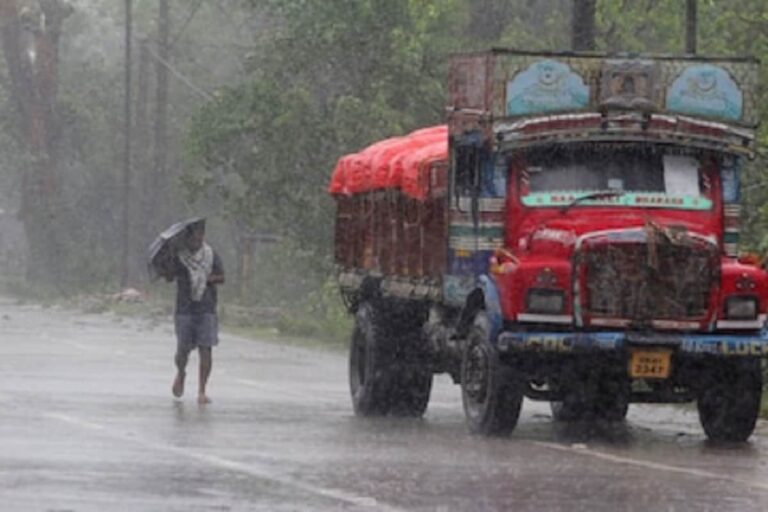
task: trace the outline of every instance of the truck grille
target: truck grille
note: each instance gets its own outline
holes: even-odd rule
[[[628,319],[641,325],[656,319],[682,320],[687,319],[700,319],[707,314],[711,289],[718,268],[715,249],[704,244],[642,243],[599,244],[586,250],[584,262],[586,266],[586,293],[585,302],[588,314],[595,316]]]

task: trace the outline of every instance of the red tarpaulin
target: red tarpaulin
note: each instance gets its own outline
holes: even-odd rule
[[[345,186],[347,169],[350,160],[354,153],[349,155],[346,155],[340,158],[336,165],[332,174],[331,181],[328,188],[329,194],[345,194]]]
[[[392,138],[377,142],[359,152],[343,156],[336,165],[328,189],[329,193],[348,195],[389,188],[396,188],[417,199],[423,199],[426,195],[429,182],[418,178],[419,160],[412,157],[417,154],[432,161],[447,160],[447,125],[440,125],[415,131],[403,137]],[[406,171],[406,160],[417,169],[415,177],[410,179],[407,190],[402,187],[403,176]],[[432,148],[428,151],[420,151],[425,148]],[[423,182],[424,188],[419,184]]]
[[[409,154],[403,161],[403,171],[400,187],[404,194],[419,200],[425,199],[429,193],[430,181],[430,174],[434,164],[446,161],[448,150],[448,141],[445,139],[423,147]]]

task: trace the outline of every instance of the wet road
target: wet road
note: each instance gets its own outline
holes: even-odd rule
[[[281,346],[224,335],[215,354],[210,393],[214,403],[199,408],[194,401],[195,374],[189,371],[187,396],[176,401],[171,396],[173,338],[170,321],[158,325],[106,315],[78,315],[0,300],[0,509],[4,511],[140,511],[337,510],[684,511],[768,511],[768,426],[763,421],[749,445],[717,448],[706,443],[694,412],[666,406],[632,406],[627,425],[552,425],[547,404],[526,402],[519,427],[510,439],[482,439],[466,434],[458,389],[445,378],[438,379],[425,420],[362,420],[352,417],[347,390],[345,355]]]

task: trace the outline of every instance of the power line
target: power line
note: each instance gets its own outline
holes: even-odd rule
[[[173,48],[183,34],[186,30],[203,4],[204,0],[198,0],[197,4],[192,8],[189,14],[184,22],[181,27],[179,31],[168,46],[169,49]]]
[[[148,46],[146,48],[150,55],[178,78],[183,83],[194,92],[209,101],[213,100],[214,96],[197,86],[188,78],[179,71],[170,63],[155,52]]]

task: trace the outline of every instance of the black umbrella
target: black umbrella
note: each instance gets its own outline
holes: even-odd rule
[[[150,279],[155,280],[159,277],[164,277],[169,280],[173,279],[175,272],[175,257],[184,244],[184,233],[192,226],[200,224],[204,227],[205,223],[205,217],[196,217],[175,223],[166,229],[149,245],[148,252],[148,268]]]

